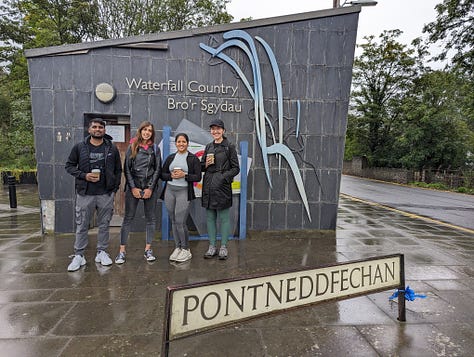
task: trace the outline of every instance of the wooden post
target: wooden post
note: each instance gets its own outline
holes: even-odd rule
[[[398,320],[402,322],[406,322],[406,310],[405,289],[405,282],[404,261],[404,257],[403,253],[400,257],[400,284],[398,298]]]

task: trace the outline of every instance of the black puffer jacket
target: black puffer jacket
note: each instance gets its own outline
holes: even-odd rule
[[[236,148],[225,138],[219,145],[212,142],[206,145],[205,152],[201,159],[201,167],[204,172],[202,192],[202,207],[210,209],[217,209],[219,210],[228,208],[232,206],[232,189],[231,185],[234,177],[240,172],[239,163]],[[206,157],[209,153],[214,153],[215,164],[205,168]]]
[[[90,153],[88,145],[91,137],[87,136],[84,141],[74,145],[65,166],[66,171],[70,174],[75,177],[75,186],[78,194],[85,195],[86,193],[88,182],[85,178],[87,173],[91,173],[90,162]],[[105,149],[105,166],[104,170],[105,174],[105,182],[107,192],[116,192],[119,188],[121,180],[121,175],[122,171],[119,151],[107,137],[104,137]]]
[[[161,156],[160,149],[155,145],[151,145],[146,149],[140,146],[138,148],[137,154],[134,159],[131,156],[131,147],[129,146],[126,153],[124,167],[124,172],[128,188],[151,189],[152,191],[156,188],[161,172]]]

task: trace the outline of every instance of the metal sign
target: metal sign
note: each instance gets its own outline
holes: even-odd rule
[[[403,255],[399,254],[357,261],[272,274],[186,285],[168,288],[164,334],[164,343],[183,337],[240,321],[326,301],[338,299],[345,299],[370,293],[396,288],[403,289],[404,281]],[[405,321],[404,313],[399,312],[399,319]]]

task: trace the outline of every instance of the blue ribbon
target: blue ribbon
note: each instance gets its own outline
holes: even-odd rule
[[[420,294],[415,294],[414,290],[412,290],[408,285],[404,290],[398,289],[400,290],[395,291],[392,296],[389,297],[389,300],[393,300],[393,299],[397,298],[400,292],[404,292],[405,294],[405,300],[412,301],[413,301],[417,298],[426,298],[426,295]]]

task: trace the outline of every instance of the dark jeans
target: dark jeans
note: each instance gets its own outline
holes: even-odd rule
[[[138,205],[140,201],[143,201],[146,223],[146,244],[151,244],[154,237],[156,224],[156,211],[157,193],[157,189],[154,190],[152,196],[148,199],[138,199],[133,196],[130,189],[127,188],[125,195],[125,213],[121,229],[120,235],[121,245],[126,245],[127,243],[131,227],[131,223],[135,216]]]

